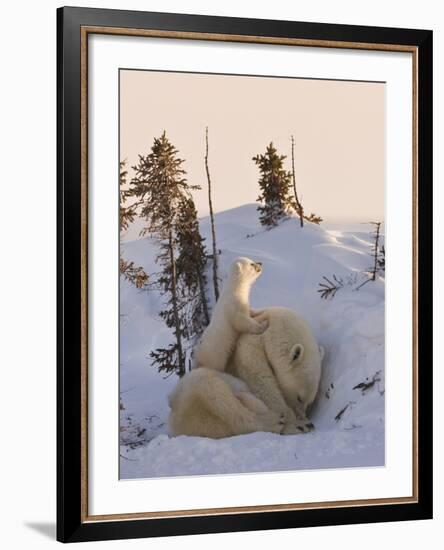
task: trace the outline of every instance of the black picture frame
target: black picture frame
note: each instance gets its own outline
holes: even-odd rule
[[[57,170],[58,190],[57,209],[58,295],[57,444],[57,540],[69,542],[287,528],[425,519],[432,518],[432,31],[271,20],[265,20],[83,8],[66,7],[57,9]],[[81,34],[84,27],[134,29],[262,37],[343,43],[407,46],[415,49],[417,58],[417,138],[416,142],[417,208],[417,348],[418,362],[416,403],[417,407],[417,468],[418,489],[415,502],[385,503],[304,509],[192,515],[185,517],[154,517],[128,520],[88,519],[83,501],[86,474],[82,466],[82,443],[85,437],[82,413],[86,399],[81,381],[81,366],[86,347],[85,334],[82,328],[82,308],[85,304],[85,288],[82,282],[82,270],[87,270],[87,264],[82,264],[82,232],[85,222],[82,215],[82,165],[82,128],[81,59]]]

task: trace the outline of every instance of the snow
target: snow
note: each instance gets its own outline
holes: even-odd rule
[[[171,437],[168,433],[168,396],[177,381],[175,374],[166,378],[150,365],[149,351],[171,342],[171,334],[157,314],[163,304],[157,290],[143,291],[121,280],[120,382],[121,400],[121,443],[120,478],[131,478],[276,471],[308,469],[383,466],[385,458],[384,406],[385,398],[384,373],[384,280],[381,276],[356,290],[367,277],[363,272],[372,266],[373,225],[327,226],[308,224],[300,229],[298,219],[293,218],[268,231],[259,225],[256,206],[250,204],[216,214],[217,245],[220,250],[220,276],[224,277],[232,261],[238,256],[247,256],[263,263],[264,270],[251,292],[251,303],[254,308],[278,305],[292,308],[305,316],[326,353],[318,396],[309,415],[316,428],[312,433],[286,436],[268,433],[256,433],[217,440],[189,436]],[[159,270],[154,261],[157,243],[149,237],[123,243],[122,250],[124,258],[144,267],[149,274]],[[321,299],[318,289],[324,275],[331,280],[334,274],[343,281],[343,286],[333,298]],[[207,238],[207,246],[211,247],[211,231],[209,218],[200,221],[202,235]]]

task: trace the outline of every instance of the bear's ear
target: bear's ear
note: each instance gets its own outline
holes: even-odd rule
[[[291,361],[296,364],[298,364],[302,361],[304,353],[304,348],[302,344],[295,344],[291,349],[290,353]]]
[[[235,264],[235,270],[238,274],[242,273],[242,262],[240,261],[236,261]]]

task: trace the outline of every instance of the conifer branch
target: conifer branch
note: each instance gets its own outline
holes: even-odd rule
[[[325,276],[321,277],[327,282],[325,283],[319,283],[318,287],[322,287],[317,290],[320,294],[322,299],[333,298],[337,291],[343,288],[344,284],[343,279],[333,274],[333,278],[334,282],[333,282]]]
[[[120,274],[124,276],[125,279],[136,286],[136,288],[141,289],[147,287],[148,285],[149,276],[141,266],[135,266],[133,261],[129,262],[120,257],[119,268],[120,266]]]
[[[126,187],[127,181],[126,160],[119,162],[120,171],[119,176],[119,200],[120,198],[119,219],[120,233],[128,228],[131,223],[133,223],[136,213],[137,208],[141,202],[134,203],[128,207],[124,206],[130,193]],[[130,282],[140,289],[147,286],[149,277],[142,267],[134,265],[134,262],[129,262],[123,259],[120,254],[119,263],[120,273]]]

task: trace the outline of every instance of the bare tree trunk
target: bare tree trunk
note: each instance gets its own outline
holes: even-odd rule
[[[173,311],[177,344],[178,348],[179,369],[178,376],[183,376],[186,370],[182,344],[182,339],[177,298],[177,286],[176,265],[174,255],[174,251],[172,231],[170,228],[168,235],[168,245],[171,268],[171,287]]]
[[[373,249],[374,255],[374,264],[372,274],[372,280],[375,281],[376,279],[377,270],[378,258],[379,247],[380,231],[381,222],[373,222],[376,228],[375,231],[375,238],[374,251]]]
[[[213,208],[212,204],[211,191],[211,182],[208,164],[208,126],[206,129],[206,145],[205,164],[208,183],[208,191],[209,207],[211,224],[212,236],[213,260],[213,284],[214,288],[215,300],[217,301],[219,297],[218,276],[218,260],[215,230]]]
[[[296,187],[295,173],[294,158],[294,138],[292,134],[291,139],[292,147],[291,145],[292,159],[292,176],[293,186],[295,198],[296,206],[300,220],[300,224],[302,228],[304,224],[303,218],[304,219],[303,207],[299,200]]]
[[[199,268],[198,274],[199,288],[201,299],[204,311],[205,320],[207,325],[209,324],[210,320],[209,312],[208,308],[207,299],[205,291],[205,286],[203,277],[202,273]]]

